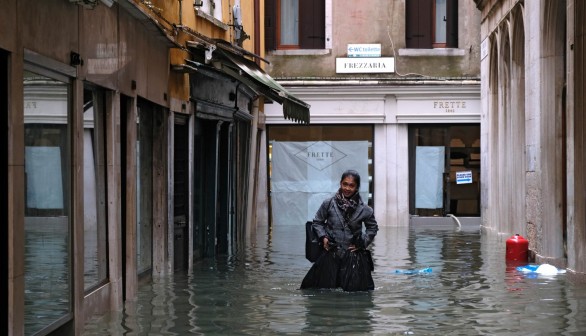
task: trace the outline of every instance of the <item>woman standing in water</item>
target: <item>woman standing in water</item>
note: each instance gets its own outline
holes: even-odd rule
[[[341,175],[340,187],[335,195],[323,201],[315,216],[312,225],[325,251],[311,268],[303,280],[301,288],[330,288],[341,287],[345,290],[373,290],[374,286],[371,273],[373,268],[370,251],[366,249],[372,242],[378,231],[378,225],[375,219],[373,209],[363,202],[358,191],[360,186],[360,174],[353,170],[347,170]],[[365,228],[364,233],[362,229],[363,223]]]

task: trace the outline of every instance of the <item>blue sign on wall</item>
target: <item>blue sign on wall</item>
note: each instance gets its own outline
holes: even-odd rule
[[[472,172],[470,171],[459,171],[461,172],[456,172],[456,184],[467,184],[472,183]]]

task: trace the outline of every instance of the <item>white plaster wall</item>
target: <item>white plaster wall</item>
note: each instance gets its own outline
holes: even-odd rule
[[[541,146],[539,131],[541,127],[540,119],[541,109],[540,89],[541,85],[541,73],[540,69],[541,61],[541,57],[540,53],[541,45],[540,33],[541,29],[540,10],[540,3],[536,1],[526,3],[525,10],[526,58],[526,97],[525,101],[526,111],[526,121],[525,125],[526,129],[526,155],[527,173],[526,177],[527,193],[527,216],[526,218],[529,230],[534,229],[540,224],[541,212],[540,197],[539,193],[541,189],[541,171],[538,164],[541,160],[541,154],[539,150]],[[536,232],[529,232],[528,235],[533,237],[529,241],[535,241]]]
[[[481,142],[481,167],[482,177],[480,181],[481,216],[481,225],[486,227],[490,224],[489,201],[489,194],[491,182],[491,178],[490,169],[491,165],[489,161],[488,153],[489,147],[489,131],[490,127],[489,110],[489,77],[491,54],[490,55],[491,45],[487,34],[480,37],[488,53],[483,59],[481,55],[481,62],[480,66],[481,70],[480,107],[480,116],[481,132],[480,136]]]
[[[555,25],[564,23],[543,20],[546,2],[535,1],[526,3],[526,41],[527,45],[526,86],[526,109],[527,173],[526,177],[527,189],[527,232],[531,246],[537,253],[553,258],[563,258],[562,224],[563,220],[562,213],[563,193],[565,189],[561,161],[566,159],[561,156],[561,96],[558,81],[563,77],[559,46],[551,47],[551,42],[543,41],[546,35],[555,40],[560,37],[551,31],[544,33],[543,26],[552,31],[556,29]]]
[[[507,85],[515,85],[519,72],[510,72],[511,78],[505,77],[503,69],[510,58],[509,51],[502,48],[517,29],[513,24],[511,9],[515,1],[496,2],[483,9],[482,39],[492,36],[491,42],[498,43],[499,51],[481,61],[482,77],[482,93],[481,138],[485,141],[482,145],[482,162],[483,180],[481,188],[483,224],[502,234],[521,233],[530,241],[530,248],[539,255],[558,261],[563,259],[563,243],[562,236],[564,193],[566,186],[562,162],[568,158],[563,157],[562,88],[564,77],[563,51],[564,45],[564,25],[562,11],[566,10],[562,2],[536,1],[524,1],[523,14],[525,40],[521,41],[511,40],[511,49],[515,50],[519,43],[524,43],[525,91],[517,92],[517,86],[508,91]],[[489,88],[490,74],[498,72],[498,82],[490,85],[498,85],[499,97],[497,106],[491,105],[496,101]],[[516,95],[524,96],[524,106],[515,104]],[[490,67],[491,57],[497,57],[498,69]],[[524,120],[516,120],[524,112]],[[516,145],[524,141],[524,146]],[[520,169],[524,174],[517,174]],[[520,163],[517,158],[525,161]]]
[[[374,206],[375,214],[380,226],[393,226],[397,227],[409,225],[409,171],[408,148],[408,126],[405,124],[388,124],[386,125],[375,125],[375,183],[375,199]]]

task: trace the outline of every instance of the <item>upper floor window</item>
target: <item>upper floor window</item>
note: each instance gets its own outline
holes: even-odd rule
[[[201,11],[220,21],[222,21],[222,0],[198,0],[200,1],[196,1],[196,3],[201,3]]]
[[[458,48],[458,0],[406,0],[406,48],[413,48],[430,49],[433,48]]]
[[[285,49],[325,49],[325,0],[265,0],[265,45],[268,50]]]

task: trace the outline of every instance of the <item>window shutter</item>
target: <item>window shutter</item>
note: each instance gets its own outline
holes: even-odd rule
[[[276,49],[276,0],[265,0],[265,50],[267,51]]]
[[[447,15],[446,40],[448,48],[458,48],[458,0],[447,0]]]
[[[299,21],[300,39],[299,41],[301,49],[325,49],[325,0],[299,0]]]
[[[435,0],[406,0],[406,48],[432,48],[432,41],[433,5]]]

